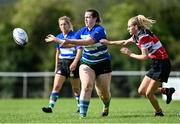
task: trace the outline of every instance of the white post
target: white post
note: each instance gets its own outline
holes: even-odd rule
[[[50,89],[49,85],[50,81],[50,77],[49,77],[48,73],[49,72],[45,73],[44,80],[44,96],[43,94],[44,98],[50,97],[49,96],[49,89]]]
[[[23,98],[27,98],[27,73],[23,73]]]

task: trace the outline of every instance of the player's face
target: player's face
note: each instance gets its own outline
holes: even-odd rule
[[[96,23],[96,18],[94,18],[92,17],[92,13],[90,12],[85,12],[85,14],[84,18],[85,24],[88,28],[92,28]]]
[[[60,20],[59,22],[59,26],[60,30],[64,33],[68,33],[69,32],[69,28],[70,28],[68,24],[65,20]]]
[[[132,35],[136,35],[138,31],[137,25],[135,25],[130,21],[128,21],[128,28],[127,29],[131,36]]]

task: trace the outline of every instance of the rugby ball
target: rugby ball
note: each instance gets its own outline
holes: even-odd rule
[[[28,36],[26,32],[26,31],[21,28],[15,28],[13,31],[13,38],[16,43],[21,46],[23,46],[27,44],[28,42]]]

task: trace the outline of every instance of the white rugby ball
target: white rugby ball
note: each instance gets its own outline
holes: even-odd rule
[[[27,44],[28,42],[28,36],[26,32],[26,31],[21,28],[15,28],[13,31],[13,38],[16,43],[21,46],[23,46]]]

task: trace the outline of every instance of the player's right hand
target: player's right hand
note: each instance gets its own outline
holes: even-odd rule
[[[129,48],[124,47],[120,49],[121,53],[128,55],[132,54],[131,53],[131,50],[127,49]]]

